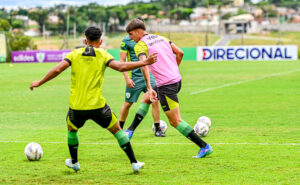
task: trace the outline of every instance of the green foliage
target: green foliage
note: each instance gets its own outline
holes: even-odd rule
[[[170,11],[170,13],[171,17],[177,20],[185,19],[189,19],[190,14],[194,13],[192,12],[194,11],[190,8],[177,8]]]
[[[226,20],[233,16],[231,13],[227,13],[223,15],[222,15],[221,19]]]
[[[138,5],[137,8],[134,9],[134,13],[137,14],[141,15],[145,14],[152,15],[157,15],[158,11],[161,10],[160,6],[159,6],[155,4],[152,4],[148,3],[150,4],[144,3],[142,3]]]
[[[275,10],[273,10],[272,6],[266,2],[265,1],[261,1],[261,2],[257,4],[259,8],[260,7],[263,11],[264,15],[268,17],[276,17],[277,15]]]
[[[128,18],[127,14],[123,9],[122,7],[118,6],[112,6],[114,7],[110,7],[108,10],[108,15],[113,18],[116,19],[118,19],[120,24],[123,25],[124,25],[127,18]]]
[[[13,20],[12,23],[12,28],[20,28],[18,29],[24,28],[24,22],[21,20]]]
[[[2,19],[0,19],[0,31],[9,31],[10,27],[11,27],[10,23],[6,20]]]
[[[34,49],[38,48],[34,45],[33,45],[30,37],[23,35],[23,33],[12,33],[14,34],[8,33],[8,40],[11,52],[12,51],[16,51],[30,49]]]
[[[247,14],[249,13],[241,8],[239,8],[237,13],[235,14],[238,15]]]
[[[3,8],[1,9],[0,10],[0,19],[8,19],[8,15],[10,14],[6,11],[7,10]]]
[[[29,14],[28,10],[20,8],[18,11],[18,15],[23,15],[27,16]]]
[[[49,12],[48,9],[40,8],[37,10],[29,13],[29,18],[33,20],[37,21],[38,25],[39,23],[39,28],[42,33],[42,31],[44,23],[46,25],[48,17]]]

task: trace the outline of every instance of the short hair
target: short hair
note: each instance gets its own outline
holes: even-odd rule
[[[127,33],[131,32],[132,31],[137,29],[141,29],[146,30],[146,28],[144,22],[138,18],[131,20],[127,26],[126,29]]]
[[[100,29],[100,28],[92,26],[90,27],[89,27],[85,30],[85,34],[86,38],[90,41],[97,41],[101,38],[102,32]]]

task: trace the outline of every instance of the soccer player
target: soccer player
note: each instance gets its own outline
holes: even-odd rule
[[[212,147],[201,139],[194,131],[192,127],[181,118],[178,99],[177,95],[181,88],[181,77],[178,66],[179,66],[183,57],[184,52],[173,43],[160,36],[152,34],[147,34],[145,24],[138,19],[134,19],[127,25],[126,30],[129,35],[129,37],[137,43],[134,49],[136,54],[139,58],[139,60],[143,60],[153,53],[157,53],[157,62],[151,65],[142,67],[142,69],[150,96],[146,103],[150,103],[157,100],[157,96],[164,111],[171,125],[175,128],[182,134],[200,147],[200,150],[195,158],[202,158],[213,152]],[[149,70],[152,73],[156,80],[157,86],[157,94],[151,87],[148,82],[149,80]]]
[[[137,102],[139,95],[143,92],[145,93],[142,99],[138,110],[132,123],[124,133],[131,139],[135,130],[146,115],[149,109],[150,104],[145,101],[145,100],[149,99],[149,93],[147,93],[147,86],[140,68],[138,68],[128,72],[123,72],[126,83],[125,97],[125,101],[121,109],[120,116],[120,125],[122,129],[129,112],[130,108],[134,102]],[[135,54],[134,49],[136,42],[129,38],[128,34],[123,39],[121,43],[120,58],[120,62],[126,62],[126,57],[128,62],[135,62],[139,60]],[[159,102],[157,101],[152,104],[152,115],[155,127],[154,135],[157,137],[165,137],[165,133],[160,129],[160,111]],[[150,84],[154,89],[156,85],[155,79],[150,72]]]
[[[79,142],[77,132],[89,118],[94,121],[99,125],[111,132],[117,140],[120,146],[127,155],[132,165],[133,172],[137,173],[140,169],[144,167],[144,163],[136,160],[132,147],[128,138],[120,127],[118,120],[115,115],[107,104],[105,99],[102,94],[102,87],[104,79],[104,73],[107,66],[113,69],[121,72],[130,70],[150,64],[156,61],[157,58],[155,54],[142,61],[131,63],[125,63],[116,61],[107,51],[99,48],[102,42],[101,37],[102,33],[100,29],[96,27],[88,27],[85,32],[86,39],[85,40],[86,47],[84,48],[76,49],[66,55],[65,59],[52,69],[39,81],[33,81],[30,87],[31,90],[42,85],[46,82],[54,78],[70,66],[71,66],[71,74],[70,97],[69,99],[70,105],[66,120],[68,128],[68,145],[71,157],[71,159],[66,159],[65,164],[66,166],[71,168],[77,172],[81,169],[78,160],[78,148]]]

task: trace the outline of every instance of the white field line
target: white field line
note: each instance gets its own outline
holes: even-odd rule
[[[252,143],[244,142],[242,143],[211,143],[209,144],[216,145],[281,145],[285,146],[289,145],[292,146],[300,146],[300,143]],[[186,145],[195,144],[193,143],[137,143],[133,142],[133,145]],[[113,143],[109,143],[93,142],[88,143],[90,142],[84,143],[86,142],[82,142],[79,144],[88,145],[116,145],[117,143],[118,142]],[[23,143],[25,144],[31,142],[29,141],[0,141],[0,143]],[[68,144],[65,142],[38,142],[41,144]]]
[[[214,90],[226,87],[238,85],[243,84],[249,82],[265,79],[271,77],[279,76],[288,74],[300,71],[300,69],[295,69],[297,70],[287,71],[288,72],[275,73],[263,76],[256,78],[240,81],[230,83],[221,85],[216,87],[213,87],[190,93],[192,95],[203,93],[205,92]]]

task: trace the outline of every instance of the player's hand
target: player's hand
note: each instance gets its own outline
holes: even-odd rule
[[[146,61],[147,65],[149,65],[155,63],[157,60],[157,54],[159,53],[155,53],[151,54],[151,55],[147,57]]]
[[[30,90],[34,90],[33,89],[40,86],[40,82],[38,81],[33,81],[30,86]]]
[[[152,88],[150,91],[149,89],[150,99],[150,100],[152,103],[158,101],[157,95],[156,90],[155,92]]]
[[[128,79],[127,81],[126,79],[126,85],[130,88],[134,88],[135,83],[134,83],[132,79]]]

